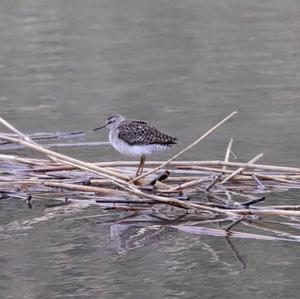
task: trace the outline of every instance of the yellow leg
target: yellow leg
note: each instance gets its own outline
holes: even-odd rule
[[[136,172],[135,177],[136,177],[142,174],[143,170],[146,157],[143,155],[140,157],[140,163]]]
[[[143,170],[145,163],[146,158],[145,155],[142,155],[141,158],[141,164],[139,176],[140,175],[143,173]]]
[[[141,156],[139,165],[135,175],[136,178],[139,174],[139,173],[142,163],[142,156]]]

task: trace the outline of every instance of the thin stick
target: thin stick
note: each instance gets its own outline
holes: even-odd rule
[[[13,162],[17,163],[21,163],[26,164],[33,165],[36,167],[41,167],[41,166],[45,167],[46,164],[49,163],[49,159],[47,160],[43,159],[34,159],[19,157],[12,155],[2,155],[4,154],[0,155],[0,160],[5,161]]]
[[[1,123],[9,129],[15,133],[19,136],[25,141],[33,144],[38,144],[32,140],[29,136],[27,136],[14,127],[13,125],[9,123],[1,117],[0,118],[0,123]],[[55,158],[49,156],[49,158],[55,162],[56,160],[57,159],[53,159]]]
[[[296,210],[300,209],[300,205],[276,205],[274,206],[264,206],[264,208],[269,209],[279,209],[292,210]]]
[[[262,153],[258,155],[254,158],[249,161],[245,166],[246,167],[242,167],[238,169],[224,179],[218,184],[223,184],[230,180],[231,179],[235,176],[243,172],[247,166],[247,164],[255,163],[255,162],[263,156],[263,153]]]
[[[123,196],[127,195],[127,193],[123,191],[112,189],[99,187],[80,185],[66,183],[48,182],[43,182],[43,185],[49,187],[61,188],[70,190],[74,190],[78,191],[87,192],[99,193],[109,195],[114,195]]]
[[[98,203],[111,203],[116,204],[120,203],[125,204],[139,204],[137,205],[145,204],[149,204],[153,205],[155,204],[159,204],[159,202],[148,199],[140,199],[136,200],[132,199],[122,199],[108,198],[102,197],[104,198],[98,198],[94,200]]]
[[[25,140],[29,142],[33,142],[32,141],[29,137],[25,135],[17,129],[12,125],[5,120],[1,117],[0,118],[0,123],[1,123],[10,130],[17,134],[18,135]]]
[[[274,176],[270,175],[266,175],[257,173],[253,174],[259,178],[267,180],[271,180],[280,182],[284,183],[288,183],[292,184],[295,183],[289,180],[284,178],[285,177],[280,176],[272,175]]]
[[[231,212],[233,212],[239,215],[248,215],[267,216],[300,216],[300,211],[296,211],[280,209],[237,209],[235,210],[231,210]]]
[[[37,179],[22,179],[20,180],[4,181],[0,181],[0,186],[3,187],[7,186],[11,187],[11,185],[40,185],[47,180]],[[60,180],[54,180],[50,179],[52,180],[48,182],[52,182],[55,183],[59,183],[62,181]]]
[[[174,187],[167,190],[165,191],[170,192],[174,192],[178,190],[180,190],[197,185],[198,185],[205,182],[211,181],[211,177],[206,177],[198,179],[182,184],[179,185]]]
[[[233,142],[233,138],[231,138],[227,147],[226,153],[225,155],[224,162],[228,162],[229,160],[230,155],[231,151],[232,144]],[[228,166],[224,165],[222,169],[225,170],[226,170],[226,167]]]
[[[206,172],[217,173],[223,174],[228,173],[232,173],[233,171],[234,170],[222,169],[217,168],[213,167],[197,166],[179,166],[175,168],[178,172],[178,170],[187,170],[185,171],[192,170],[197,170]]]
[[[233,116],[239,112],[235,111],[234,111],[220,122],[214,126],[205,133],[199,138],[192,143],[181,151],[168,160],[152,170],[135,178],[133,181],[136,181],[141,179],[151,174],[156,172],[162,168],[166,166],[171,162],[176,159],[184,153],[190,149],[201,141],[219,127],[225,122]]]
[[[193,163],[196,165],[218,166],[223,166],[223,165],[235,167],[246,167],[250,169],[258,169],[272,171],[282,171],[296,173],[300,173],[300,168],[292,167],[275,166],[269,165],[258,164],[252,163],[231,162],[217,161],[219,160],[215,161],[201,161],[195,162],[197,161],[192,161],[190,165]]]

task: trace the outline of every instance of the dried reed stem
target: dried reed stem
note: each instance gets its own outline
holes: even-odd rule
[[[211,181],[211,177],[203,177],[205,178],[201,178],[181,184],[172,188],[170,188],[165,192],[169,192],[171,193],[176,191],[185,189],[193,186],[198,185],[202,183]]]
[[[36,144],[37,146],[37,143],[32,140],[29,136],[27,136],[17,129],[11,124],[9,123],[1,117],[0,118],[0,123],[1,123],[9,129],[15,133],[25,141],[29,143]],[[53,157],[49,156],[50,159],[54,161],[56,161]]]
[[[127,196],[126,195],[128,194],[126,192],[118,190],[106,188],[90,186],[80,185],[66,183],[50,182],[43,182],[43,185],[49,187],[61,188],[70,190],[74,190],[83,192],[87,192],[100,193],[104,195]]]
[[[10,130],[12,131],[23,139],[29,142],[33,142],[32,141],[29,137],[25,135],[17,129],[12,125],[5,120],[1,117],[0,118],[0,123],[1,123]]]
[[[229,160],[230,155],[233,141],[233,138],[231,138],[227,147],[226,153],[225,155],[224,162],[228,162]],[[225,164],[222,168],[224,170],[226,170],[226,166],[227,167]]]

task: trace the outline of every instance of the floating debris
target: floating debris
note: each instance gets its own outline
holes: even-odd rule
[[[28,148],[37,153],[45,155],[44,159],[31,158],[14,155],[0,154],[0,190],[3,198],[19,198],[25,201],[29,208],[34,208],[34,201],[52,198],[61,201],[62,205],[54,204],[57,209],[73,203],[97,207],[106,210],[118,210],[131,215],[147,215],[152,224],[191,234],[266,240],[300,241],[299,233],[300,209],[299,205],[268,205],[268,194],[275,191],[285,191],[291,189],[300,189],[300,168],[260,164],[256,162],[264,156],[261,152],[248,162],[231,162],[230,157],[232,150],[233,138],[226,148],[224,160],[202,161],[187,161],[177,160],[181,155],[197,144],[235,114],[235,112],[228,116],[167,161],[148,161],[145,166],[145,172],[137,177],[134,176],[138,162],[124,161],[89,163],[64,155],[38,144],[35,140],[58,138],[77,135],[81,136],[82,132],[56,133],[47,135],[38,133],[26,136],[2,118],[0,122],[15,133],[12,135],[0,133],[0,148],[12,144]],[[124,218],[114,219],[114,223],[128,223],[128,216]],[[136,220],[130,219],[133,225],[145,226]],[[243,227],[245,231],[235,231],[236,226]],[[218,223],[218,227],[207,227]],[[271,221],[267,226],[264,221]],[[264,234],[257,232],[263,230]]]

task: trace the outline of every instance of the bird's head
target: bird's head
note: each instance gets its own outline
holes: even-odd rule
[[[105,125],[99,127],[93,130],[95,131],[106,127],[107,128],[109,128],[111,130],[117,127],[120,122],[121,121],[125,118],[119,114],[114,114],[110,116],[109,116],[106,121]]]

